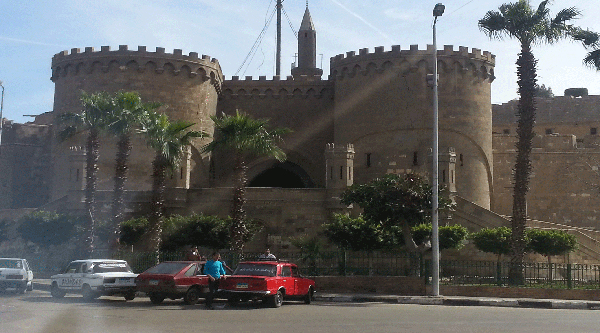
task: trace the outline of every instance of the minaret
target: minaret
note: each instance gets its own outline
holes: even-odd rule
[[[300,28],[298,32],[298,67],[292,68],[292,75],[296,78],[304,75],[307,76],[322,76],[323,70],[316,67],[316,31],[313,24],[308,7],[308,1]]]

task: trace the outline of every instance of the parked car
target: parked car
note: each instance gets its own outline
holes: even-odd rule
[[[12,258],[0,258],[0,291],[3,292],[8,288],[14,288],[17,292],[22,294],[26,291],[33,291],[33,273],[26,259]]]
[[[245,301],[253,299],[258,299],[262,300],[273,307],[280,307],[284,299],[297,299],[302,300],[307,304],[311,304],[315,290],[315,280],[302,277],[297,265],[288,262],[272,261],[256,261],[252,262],[241,262],[237,267],[233,274],[221,282],[219,291],[222,296],[227,298],[230,304],[234,305],[241,301]]]
[[[153,304],[159,304],[163,302],[165,298],[174,299],[183,299],[186,304],[195,304],[208,293],[208,276],[203,274],[204,261],[165,261],[153,267],[138,275],[136,279],[137,290],[146,293]]]
[[[72,293],[81,294],[87,301],[104,295],[121,295],[127,300],[134,300],[136,288],[135,281],[136,275],[125,260],[102,259],[73,260],[66,268],[63,273],[51,276],[51,293],[54,298],[62,298],[68,293]]]

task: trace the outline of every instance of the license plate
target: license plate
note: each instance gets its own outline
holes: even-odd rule
[[[158,285],[159,281],[157,280],[149,280],[149,285]]]
[[[130,278],[119,278],[119,282],[125,283],[129,283],[130,282]]]
[[[236,288],[243,289],[247,289],[248,287],[248,283],[238,283],[236,287]]]

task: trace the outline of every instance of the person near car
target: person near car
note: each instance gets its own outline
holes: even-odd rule
[[[259,256],[260,259],[271,259],[275,260],[276,258],[276,256],[275,255],[271,253],[269,248],[267,248],[264,253]]]
[[[194,261],[202,260],[201,259],[201,257],[198,251],[198,250],[197,246],[192,246],[186,254],[186,256],[185,260]]]
[[[204,266],[204,274],[208,275],[209,281],[209,293],[206,298],[205,302],[206,308],[212,309],[213,300],[217,291],[219,287],[219,283],[221,279],[226,279],[226,273],[222,263],[220,254],[218,252],[214,252],[211,259],[206,262]]]

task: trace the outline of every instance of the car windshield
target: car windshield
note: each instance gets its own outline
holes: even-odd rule
[[[240,263],[233,274],[234,275],[239,275],[262,276],[268,276],[272,277],[276,276],[277,270],[277,266],[268,264],[260,264]]]
[[[166,262],[163,262],[147,270],[145,273],[154,274],[175,274],[181,271],[181,270],[189,265],[189,263]]]
[[[9,268],[18,269],[22,268],[22,265],[21,260],[4,259],[0,259],[0,268]]]
[[[125,262],[94,262],[91,267],[93,272],[96,273],[122,272],[127,272],[131,273],[132,271],[128,264]]]

